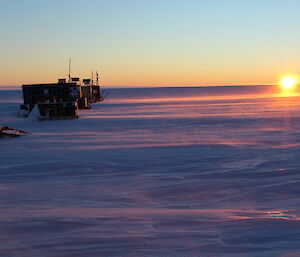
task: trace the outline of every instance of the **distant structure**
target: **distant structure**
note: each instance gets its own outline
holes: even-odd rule
[[[92,78],[80,80],[80,78],[70,76],[71,60],[69,63],[69,77],[68,82],[65,78],[58,79],[58,83],[22,85],[24,103],[20,107],[20,112],[22,117],[28,117],[33,110],[37,115],[39,120],[75,119],[78,118],[78,109],[90,109],[92,103],[103,101],[107,93],[100,89],[98,72],[96,72],[96,79],[94,83],[94,77],[92,74]]]

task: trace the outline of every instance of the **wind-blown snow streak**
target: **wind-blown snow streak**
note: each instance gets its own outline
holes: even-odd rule
[[[80,120],[40,122],[18,118],[17,111],[22,98],[19,90],[0,90],[0,123],[33,133],[16,139],[0,139],[0,256],[24,256],[112,256],[207,257],[221,256],[294,257],[300,254],[299,168],[300,160],[300,100],[298,96],[281,97],[275,87],[269,86],[247,87],[124,89],[113,89],[105,103],[95,104],[91,110],[80,112]]]

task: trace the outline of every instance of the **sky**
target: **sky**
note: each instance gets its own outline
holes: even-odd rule
[[[72,76],[89,77],[92,71],[99,71],[102,86],[132,86],[136,87],[159,86],[195,86],[275,84],[283,74],[300,74],[300,20],[299,16],[300,0],[89,0],[0,0],[0,85],[18,85],[26,83],[38,83],[55,82],[58,77],[66,77],[68,73],[68,58],[72,57]]]

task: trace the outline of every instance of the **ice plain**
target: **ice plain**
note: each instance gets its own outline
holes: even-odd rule
[[[35,256],[64,257],[70,256],[145,257],[215,257],[220,256],[253,257],[291,257],[300,256],[300,212],[299,208],[300,184],[300,97],[296,94],[292,96],[281,95],[275,86],[249,86],[243,87],[112,89],[105,102],[93,105],[91,110],[81,111],[79,120],[37,122],[34,118],[21,120],[17,114],[21,98],[21,88],[0,88],[0,123],[32,133],[16,139],[6,138],[0,140],[0,257]]]

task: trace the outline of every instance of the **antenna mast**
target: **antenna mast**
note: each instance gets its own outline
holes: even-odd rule
[[[69,83],[71,80],[71,58],[69,58],[69,73],[68,75],[69,79]]]
[[[99,86],[99,75],[97,70],[96,73],[96,82],[97,84],[95,85]]]

